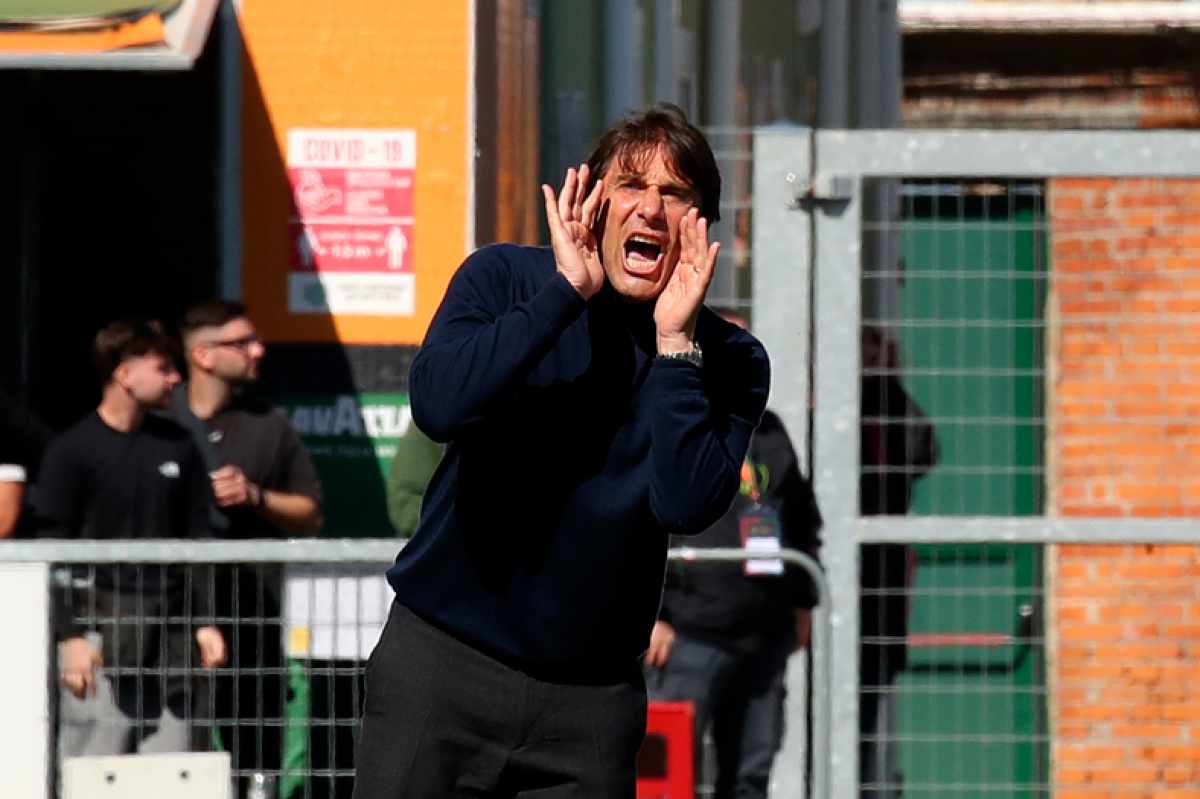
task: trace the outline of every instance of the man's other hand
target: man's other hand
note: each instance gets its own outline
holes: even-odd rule
[[[654,314],[659,354],[691,350],[695,334],[696,320],[712,279],[720,247],[720,242],[708,243],[707,220],[700,217],[698,209],[692,208],[680,222],[680,255],[672,276],[656,301]]]
[[[227,662],[227,652],[224,639],[219,629],[214,626],[207,626],[196,629],[195,638],[200,652],[200,661],[203,668],[214,668],[222,666]]]
[[[78,636],[63,641],[60,646],[60,658],[62,666],[62,683],[77,698],[82,699],[89,695],[94,696],[96,692],[97,669],[104,665],[100,650],[93,642],[82,636]]]
[[[662,621],[657,621],[652,630],[649,647],[645,655],[644,661],[647,666],[659,668],[667,663],[675,638],[675,631],[671,625]]]

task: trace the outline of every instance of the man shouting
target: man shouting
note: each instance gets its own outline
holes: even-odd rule
[[[415,422],[428,436],[449,446],[427,489],[417,531],[387,574],[397,600],[367,669],[367,698],[357,764],[357,799],[439,796],[632,797],[647,700],[640,665],[659,604],[669,535],[699,533],[725,513],[739,487],[741,463],[768,396],[768,360],[755,338],[702,307],[720,246],[708,242],[708,224],[717,221],[720,179],[711,148],[678,108],[664,104],[622,120],[605,133],[584,165],[568,170],[559,194],[543,186],[551,248],[494,245],[470,255],[454,277],[410,371],[410,398]]]

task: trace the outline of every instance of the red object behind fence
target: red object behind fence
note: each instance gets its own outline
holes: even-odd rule
[[[691,702],[649,702],[646,737],[638,756],[637,799],[694,799],[694,710]]]

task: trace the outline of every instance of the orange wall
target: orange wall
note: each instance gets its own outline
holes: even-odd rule
[[[239,17],[245,45],[243,71],[244,295],[264,336],[273,341],[341,341],[345,343],[419,343],[452,273],[466,254],[471,176],[468,171],[471,0],[444,2],[403,2],[387,0],[245,0]],[[416,281],[416,314],[409,317],[291,315],[287,304],[290,192],[285,173],[287,130],[297,128],[411,128],[417,131],[417,161],[415,175],[413,252]]]

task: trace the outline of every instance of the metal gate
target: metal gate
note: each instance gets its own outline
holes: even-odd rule
[[[977,797],[1100,796],[1200,786],[1188,745],[1193,730],[1186,674],[1200,659],[1190,612],[1200,528],[1200,484],[1186,476],[1195,446],[1199,366],[1200,276],[1200,180],[1200,142],[1193,133],[811,131],[759,131],[755,141],[753,253],[756,330],[773,356],[772,404],[797,439],[811,429],[812,473],[825,522],[823,557],[833,598],[831,796]],[[920,462],[922,428],[937,438],[936,463]],[[892,461],[872,461],[877,440],[901,455]],[[908,493],[895,503],[874,495],[887,483]]]

